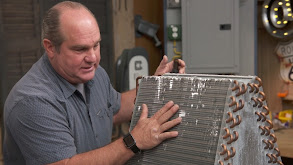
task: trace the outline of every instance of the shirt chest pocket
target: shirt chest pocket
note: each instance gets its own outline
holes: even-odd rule
[[[92,120],[94,131],[97,139],[99,139],[101,146],[101,147],[106,145],[110,143],[111,142],[112,130],[113,120],[112,122],[113,116],[113,111],[110,109],[112,108],[99,108],[101,109],[97,109],[96,114],[95,114]]]

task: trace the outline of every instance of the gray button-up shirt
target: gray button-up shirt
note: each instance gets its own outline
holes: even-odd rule
[[[112,126],[113,115],[119,111],[121,98],[120,93],[116,92],[111,85],[109,78],[104,69],[99,66],[96,70],[95,77],[85,84],[86,102],[79,91],[77,91],[76,87],[68,82],[58,74],[52,67],[46,54],[40,59],[16,85],[12,89],[5,103],[4,114],[5,135],[4,140],[4,160],[6,164],[46,164],[72,157],[76,154],[85,152],[105,146],[111,142]]]

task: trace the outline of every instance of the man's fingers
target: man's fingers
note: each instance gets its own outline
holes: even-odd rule
[[[179,106],[176,104],[173,106],[163,114],[159,117],[161,118],[158,118],[158,122],[160,125],[164,123],[170,119],[179,109]]]
[[[161,125],[159,130],[161,133],[167,131],[177,125],[181,123],[182,119],[183,118],[179,117],[175,119],[174,119],[171,121],[169,121]]]
[[[148,109],[146,104],[142,104],[142,110],[141,114],[140,119],[147,118],[148,116]]]
[[[160,110],[155,113],[153,117],[156,119],[158,119],[165,113],[174,106],[174,102],[172,101],[170,101],[164,105]]]
[[[173,131],[169,132],[165,132],[160,134],[156,137],[158,139],[156,140],[163,141],[170,138],[177,137],[178,135],[178,131]]]

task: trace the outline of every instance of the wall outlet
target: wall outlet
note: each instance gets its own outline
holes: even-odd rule
[[[177,25],[174,24],[170,25],[168,27],[168,39],[174,41],[174,40],[179,41],[181,40],[182,36],[182,29],[181,25]]]

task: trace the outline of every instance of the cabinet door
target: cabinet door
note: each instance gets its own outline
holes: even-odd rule
[[[195,0],[184,0],[182,3],[182,35],[183,57],[187,65],[187,73],[194,73],[235,74],[239,72],[239,0]]]

